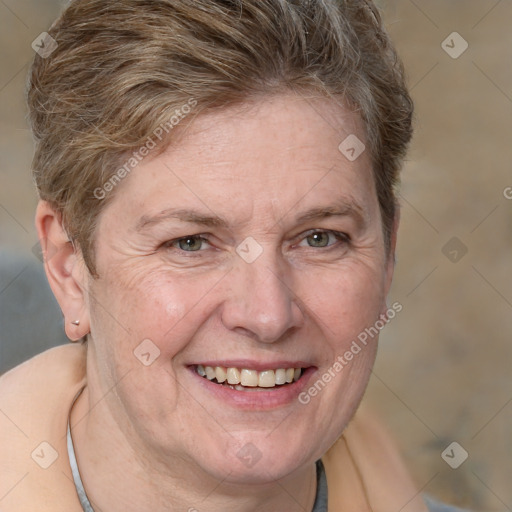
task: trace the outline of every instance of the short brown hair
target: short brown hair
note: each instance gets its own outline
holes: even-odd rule
[[[195,103],[194,114],[242,102],[252,97],[290,90],[319,92],[356,110],[364,121],[387,247],[396,209],[395,189],[401,164],[411,137],[412,102],[406,88],[402,66],[383,26],[379,12],[370,0],[73,0],[48,32],[58,45],[47,58],[36,56],[31,71],[28,95],[30,119],[36,142],[33,170],[40,197],[50,203],[62,216],[64,225],[71,238],[78,243],[91,274],[96,275],[94,259],[94,231],[99,214],[112,194],[100,201],[93,192],[109,181],[125,158],[146,142],[149,135],[168,123],[169,115],[193,99]],[[164,147],[172,136],[172,131],[159,146]]]

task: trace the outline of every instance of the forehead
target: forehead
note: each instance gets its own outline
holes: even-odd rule
[[[258,99],[243,105],[203,114],[186,126],[174,143],[158,156],[144,159],[122,183],[113,202],[114,208],[125,209],[130,218],[138,215],[137,224],[172,208],[182,209],[192,205],[210,217],[218,217],[240,223],[247,223],[259,216],[283,217],[292,210],[298,212],[335,204],[351,204],[354,209],[370,215],[375,214],[376,196],[368,150],[363,150],[365,137],[362,123],[358,116],[333,100],[321,99],[306,99],[291,94]],[[354,152],[361,153],[354,159]]]

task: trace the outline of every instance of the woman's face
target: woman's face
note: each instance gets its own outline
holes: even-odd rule
[[[328,100],[306,101],[290,94],[259,100],[253,104],[200,116],[182,133],[179,142],[156,157],[147,156],[118,186],[113,199],[101,215],[96,234],[96,259],[99,278],[89,282],[88,304],[91,326],[89,372],[91,382],[98,382],[98,400],[114,386],[116,392],[105,396],[110,413],[138,454],[172,468],[174,464],[221,479],[250,483],[276,480],[319,458],[332,445],[354,413],[367,383],[376,352],[376,337],[354,348],[358,335],[375,323],[383,312],[392,272],[392,260],[385,252],[381,220],[368,152],[352,145],[355,137],[365,140],[359,119]],[[226,367],[231,383],[241,376],[243,386],[221,384],[207,377],[223,379]]]

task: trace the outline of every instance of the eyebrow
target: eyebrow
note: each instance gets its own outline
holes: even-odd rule
[[[218,216],[214,216],[204,215],[196,211],[185,209],[177,209],[171,208],[162,211],[157,214],[152,216],[144,215],[138,220],[135,230],[140,231],[147,227],[154,225],[167,220],[175,219],[183,222],[206,226],[207,227],[219,227],[228,228],[228,222],[224,219]]]
[[[192,224],[201,225],[207,227],[215,227],[228,228],[229,224],[227,220],[219,216],[213,215],[205,215],[195,210],[168,208],[154,215],[143,215],[137,223],[136,230],[141,231],[146,228],[169,220],[176,220]],[[359,225],[364,226],[367,222],[367,216],[364,211],[355,201],[345,199],[334,205],[314,208],[298,216],[295,220],[298,224],[331,217],[352,217]],[[278,221],[280,223],[286,215]]]
[[[297,217],[296,221],[300,223],[317,220],[330,217],[351,217],[355,219],[356,223],[362,226],[366,225],[368,219],[366,214],[362,207],[353,200],[344,200],[335,205],[316,208],[314,208]]]

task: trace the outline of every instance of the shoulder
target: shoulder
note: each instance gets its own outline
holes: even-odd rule
[[[375,511],[386,510],[402,510],[402,512],[428,512],[426,506],[402,459],[399,451],[380,419],[365,406],[361,406],[342,435],[322,458],[326,473],[329,499],[329,510],[356,509],[347,505],[343,506],[343,492],[350,494],[355,487],[360,489],[371,509]]]
[[[25,378],[29,372],[34,370],[46,368],[56,370],[66,370],[66,367],[61,367],[60,363],[67,363],[76,366],[77,364],[84,367],[85,363],[84,357],[86,352],[86,345],[78,343],[73,344],[69,343],[64,345],[51,348],[31,358],[5,373],[0,378],[0,385],[16,376],[24,374]]]
[[[52,393],[59,393],[63,392],[62,386],[81,381],[85,377],[86,347],[81,345],[66,345],[53,348],[39,354],[9,371],[0,377],[0,409],[18,409],[23,412],[22,402],[30,404],[37,409],[39,404],[49,403],[53,397]]]
[[[65,496],[70,481],[68,477],[69,469],[66,447],[66,435],[67,415],[74,396],[85,383],[86,346],[77,345],[66,345],[48,350],[34,357],[3,375],[0,379],[0,496],[2,496],[2,512],[8,512],[22,510],[61,510],[50,505],[46,509],[44,505],[54,503],[53,493],[58,492]]]

